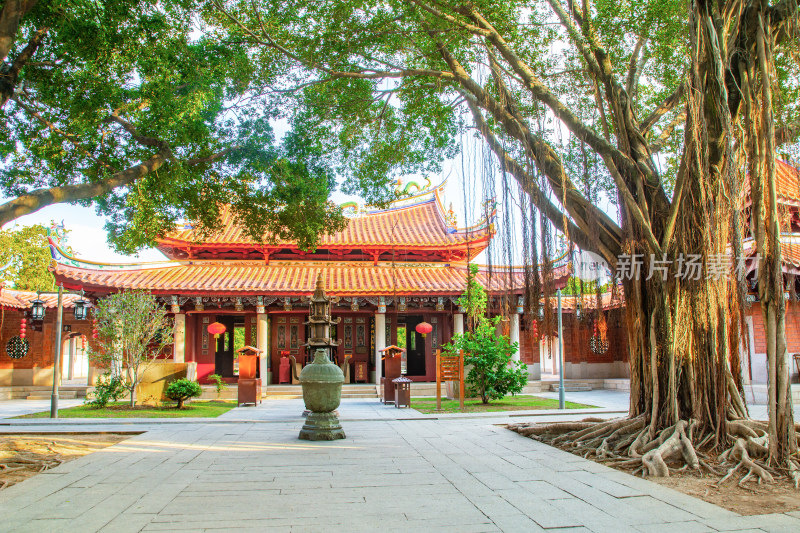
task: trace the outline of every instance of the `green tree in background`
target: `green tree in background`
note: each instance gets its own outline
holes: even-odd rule
[[[0,274],[7,287],[19,290],[36,291],[51,291],[55,289],[55,280],[52,274],[48,269],[51,261],[51,255],[47,240],[47,229],[42,225],[31,225],[8,230],[0,230],[0,267],[10,263],[10,267]]]
[[[98,301],[95,307],[94,314],[97,320],[98,339],[89,345],[89,357],[97,366],[108,369],[112,378],[118,378],[129,394],[131,407],[135,404],[135,391],[146,369],[155,363],[173,341],[172,328],[172,320],[168,317],[166,309],[150,294],[138,291],[123,291],[109,296]]]
[[[196,17],[204,2],[192,0],[67,0],[6,0],[0,10],[0,197],[0,225],[53,203],[68,202],[94,206],[111,220],[107,226],[111,240],[121,252],[131,252],[152,242],[157,235],[173,228],[177,221],[188,218],[200,231],[218,229],[219,205],[227,204],[253,238],[260,239],[267,233],[297,239],[302,247],[312,247],[321,232],[338,230],[344,224],[339,208],[327,201],[336,179],[314,146],[306,146],[302,137],[290,135],[278,146],[269,121],[276,116],[277,105],[266,101],[265,94],[274,94],[271,52],[255,54],[235,42],[223,42]],[[254,70],[256,62],[266,67]]]

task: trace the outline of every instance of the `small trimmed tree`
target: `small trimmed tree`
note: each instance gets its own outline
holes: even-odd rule
[[[167,346],[172,344],[172,322],[164,308],[159,304],[154,296],[140,291],[124,291],[112,295],[98,302],[95,309],[98,337],[89,350],[89,358],[98,365],[109,369],[112,377],[118,377],[129,394],[131,406],[135,405],[135,391],[145,370],[157,360]]]
[[[484,287],[476,279],[478,269],[477,265],[470,265],[466,291],[458,300],[459,305],[464,307],[473,327],[463,333],[455,335],[451,343],[443,346],[444,350],[455,353],[463,350],[465,367],[471,367],[465,379],[468,395],[479,396],[484,404],[503,397],[508,394],[516,394],[522,391],[527,381],[527,367],[519,361],[514,362],[512,358],[518,347],[518,343],[511,343],[507,336],[499,334],[497,330],[502,317],[489,318],[486,314],[488,297]]]
[[[202,394],[202,390],[199,384],[186,378],[184,378],[171,382],[165,390],[165,396],[170,399],[177,402],[176,409],[182,409],[185,401],[191,398],[197,397]]]

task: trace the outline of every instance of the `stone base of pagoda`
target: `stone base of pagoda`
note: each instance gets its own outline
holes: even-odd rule
[[[336,440],[346,438],[345,434],[341,425],[335,412],[322,413],[310,412],[308,415],[299,435],[299,439],[313,441]]]

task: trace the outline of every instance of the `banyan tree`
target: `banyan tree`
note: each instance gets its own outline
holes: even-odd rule
[[[556,231],[583,249],[598,253],[623,279],[631,373],[630,416],[610,422],[536,426],[518,429],[538,438],[642,467],[651,475],[668,475],[671,460],[696,468],[708,467],[705,453],[716,452],[732,467],[767,480],[778,471],[798,478],[797,445],[791,408],[784,326],[784,282],[780,267],[780,215],[776,204],[774,159],[780,148],[797,141],[798,1],[582,0],[508,1],[414,0],[314,2],[254,0],[250,2],[215,0],[205,20],[226,41],[250,48],[255,70],[266,64],[261,93],[272,97],[294,128],[327,154],[350,188],[372,198],[391,181],[392,173],[430,170],[458,149],[459,131],[473,132],[492,153],[500,171],[516,180],[532,207],[526,233]],[[739,357],[746,289],[740,274],[754,263],[742,262],[744,236],[753,238],[759,257],[757,276],[768,340],[770,420],[766,424],[750,420],[743,397]],[[688,258],[696,263],[700,275],[684,276]],[[743,185],[749,178],[751,199],[745,212]],[[640,275],[620,267],[637,260]],[[725,258],[722,275],[714,275],[721,257]]]

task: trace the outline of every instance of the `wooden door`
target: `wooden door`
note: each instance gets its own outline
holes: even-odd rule
[[[230,316],[218,316],[216,320],[226,326],[226,331],[215,340],[215,373],[225,378],[235,378],[234,365],[234,332],[235,324],[234,317]]]
[[[272,383],[278,383],[278,371],[282,354],[293,355],[298,362],[302,363],[305,352],[303,346],[305,343],[305,328],[303,324],[304,317],[300,315],[277,315],[272,317],[271,351],[270,358],[272,373]]]

